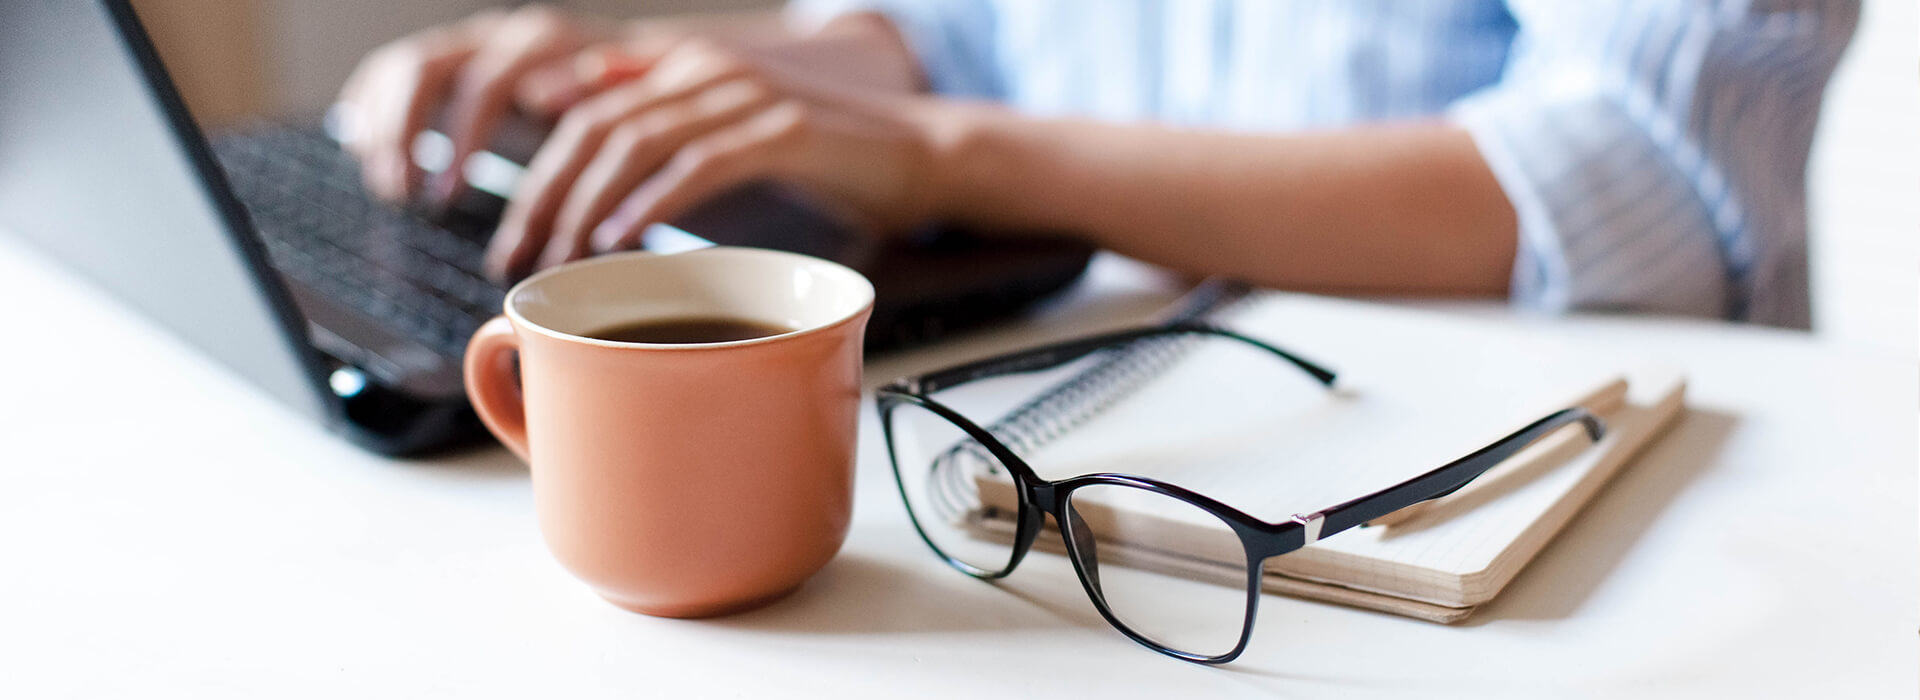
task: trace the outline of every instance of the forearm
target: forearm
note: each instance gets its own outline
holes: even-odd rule
[[[966,115],[949,120],[941,139],[935,209],[943,217],[997,227],[1063,230],[1088,235],[1100,245],[1142,259],[1197,274],[1220,274],[1278,287],[1346,292],[1501,295],[1507,290],[1517,240],[1515,215],[1467,133],[1441,123],[1379,125],[1309,133],[1266,135],[1179,130],[1157,126],[1024,118],[999,109],[957,106]]]

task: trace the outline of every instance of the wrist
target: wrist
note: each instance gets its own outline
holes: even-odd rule
[[[984,189],[990,182],[988,176],[995,168],[991,165],[993,134],[1007,113],[1003,107],[987,103],[931,98],[916,98],[909,117],[918,129],[927,154],[925,171],[922,175],[923,200],[929,217],[938,220],[959,221],[979,215]]]

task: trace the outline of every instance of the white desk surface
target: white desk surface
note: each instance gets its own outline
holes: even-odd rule
[[[793,597],[758,612],[704,622],[646,618],[604,604],[560,570],[541,548],[523,468],[498,448],[427,462],[390,461],[361,452],[301,419],[5,235],[0,237],[0,368],[0,697],[751,697],[788,695],[846,697],[1576,697],[1915,697],[1920,687],[1920,563],[1916,552],[1916,364],[1825,346],[1798,334],[1682,321],[1619,318],[1531,319],[1573,336],[1664,355],[1690,370],[1692,413],[1604,492],[1500,597],[1464,625],[1451,627],[1269,595],[1248,654],[1228,668],[1190,666],[1136,646],[1097,618],[1063,560],[1034,558],[1004,587],[980,583],[940,565],[911,531],[888,474],[870,410],[863,420],[855,525],[839,558]],[[874,363],[868,381],[1142,316],[1168,299],[1168,284],[1119,259],[1101,259],[1092,280],[1032,324]]]

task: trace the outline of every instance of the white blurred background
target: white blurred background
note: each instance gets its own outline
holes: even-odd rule
[[[1811,269],[1815,333],[1825,339],[1911,360],[1920,355],[1920,133],[1920,11],[1912,0],[1866,0],[1861,26],[1829,89],[1811,160]]]
[[[1920,358],[1920,117],[1920,14],[1912,0],[1866,0],[1861,28],[1830,89],[1811,164],[1813,229],[1811,247],[1815,334],[1826,340],[1862,351],[1908,359]],[[170,67],[201,119],[215,123],[249,115],[316,112],[326,106],[359,57],[373,47],[416,28],[457,18],[499,2],[492,0],[134,0]],[[696,11],[733,11],[776,5],[768,0],[561,0],[551,4],[613,16],[629,17]]]

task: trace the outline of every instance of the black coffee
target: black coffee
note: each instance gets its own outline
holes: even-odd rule
[[[608,341],[664,344],[687,343],[712,343],[745,340],[791,332],[793,328],[759,321],[717,316],[656,319],[618,324],[583,334],[589,337]]]

